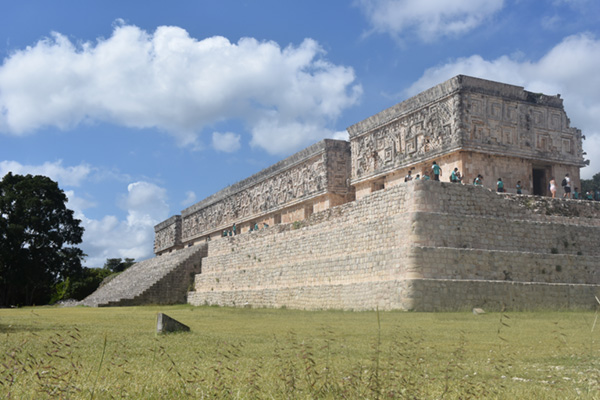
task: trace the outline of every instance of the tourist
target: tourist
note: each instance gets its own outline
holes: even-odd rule
[[[422,175],[422,179],[425,180],[430,180],[430,176],[429,176],[427,171],[423,171]]]
[[[265,229],[269,227],[270,226],[266,223],[263,223],[263,228]]]
[[[504,192],[504,184],[501,178],[498,178],[497,185],[497,192],[501,193]]]
[[[233,236],[234,235],[238,234],[237,233],[237,228],[235,222],[232,227]]]
[[[258,223],[255,223],[254,226],[254,231],[258,231],[259,229]]]
[[[438,164],[437,166],[436,160],[435,162],[434,160],[432,167],[433,174],[434,178],[432,178],[436,181],[439,181],[440,176],[442,175],[442,171]]]
[[[578,189],[579,188],[575,187],[573,193],[572,192],[573,198],[574,199],[579,199],[579,196]]]
[[[415,180],[420,180],[421,178],[420,179],[420,174],[417,174],[415,178]]]
[[[404,182],[407,182],[412,181],[413,178],[411,174],[411,170],[409,170],[407,175],[405,177]]]
[[[483,182],[483,176],[479,174],[478,174],[476,178],[473,181],[473,185],[477,186],[481,186],[483,185],[482,180]]]
[[[522,190],[521,181],[519,180],[516,185],[516,193],[518,194],[522,194]]]
[[[458,168],[454,168],[454,169],[451,174],[450,178],[450,182],[457,183],[461,182],[460,181],[460,174],[458,170]]]
[[[224,237],[228,236],[228,231],[227,230],[223,230],[222,236]]]
[[[549,183],[549,189],[551,193],[551,197],[554,198],[555,198],[556,192],[556,183],[554,177],[552,177]]]
[[[562,187],[563,185],[564,191],[563,198],[569,198],[571,197],[571,193],[570,178],[568,173],[567,173],[564,178],[562,182]]]
[[[587,200],[593,200],[593,193],[589,191],[588,192],[587,190],[586,195]]]

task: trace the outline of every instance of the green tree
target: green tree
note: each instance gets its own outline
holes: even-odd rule
[[[593,179],[584,180],[586,179],[581,179],[581,193],[585,193],[588,191],[596,190],[600,189],[600,173],[596,173],[592,178]]]
[[[113,274],[113,272],[105,268],[95,268],[83,267],[81,272],[73,275],[58,283],[54,287],[52,297],[50,301],[51,304],[61,300],[73,299],[76,300],[82,300],[97,290],[103,281],[109,276]]]
[[[134,264],[135,260],[131,258],[126,258],[123,260],[120,258],[108,258],[104,264],[103,268],[109,270],[113,272],[121,272],[125,270]]]
[[[66,207],[67,198],[56,182],[45,176],[24,176],[8,173],[0,183],[0,306],[23,304],[44,304],[48,302],[53,287],[58,282],[81,272],[81,260],[85,256],[79,248],[71,246],[81,243],[84,229],[80,226],[80,220],[74,218],[73,212]]]

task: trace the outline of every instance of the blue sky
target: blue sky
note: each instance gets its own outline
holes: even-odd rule
[[[290,1],[274,0],[238,1],[8,1],[0,1],[0,173],[45,174],[58,182],[86,230],[81,247],[88,256],[84,265],[100,267],[107,258],[129,257],[141,260],[152,256],[154,225],[198,201],[323,138],[344,138],[346,127],[456,75],[464,74],[523,86],[530,91],[561,95],[572,125],[583,130],[589,166],[581,171],[585,179],[600,171],[600,3],[596,0],[424,0]]]

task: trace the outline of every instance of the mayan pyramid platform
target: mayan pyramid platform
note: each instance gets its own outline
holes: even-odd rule
[[[127,306],[147,304],[170,304],[185,303],[188,290],[195,274],[201,272],[201,258],[206,255],[206,246],[196,246],[136,263],[80,302],[81,305],[96,307],[109,306]]]

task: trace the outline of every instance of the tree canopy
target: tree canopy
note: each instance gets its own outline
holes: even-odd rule
[[[584,193],[588,191],[596,190],[600,190],[600,173],[596,173],[592,178],[593,179],[584,180],[586,179],[581,179],[581,192]]]
[[[45,304],[49,299],[53,285],[71,275],[79,274],[82,269],[81,262],[84,255],[80,249],[73,246],[82,242],[83,229],[80,225],[80,220],[74,218],[73,211],[66,207],[67,197],[54,181],[45,176],[15,175],[8,173],[0,183],[0,305],[37,304]]]
[[[103,268],[111,271],[114,273],[122,272],[134,264],[135,264],[135,260],[131,258],[126,258],[123,260],[120,258],[108,258],[105,263]]]

